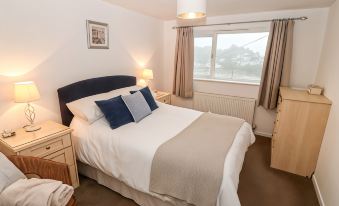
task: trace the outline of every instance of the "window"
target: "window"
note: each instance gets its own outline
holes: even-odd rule
[[[196,37],[194,40],[194,47],[195,45],[194,52],[194,75],[195,77],[204,78],[208,78],[210,77],[211,69],[211,64],[212,44],[212,37]]]
[[[261,74],[269,32],[247,32],[245,33],[216,33],[203,36],[196,36],[194,42],[195,43],[194,50],[194,79],[201,79],[216,80],[247,83],[251,83],[260,84]]]

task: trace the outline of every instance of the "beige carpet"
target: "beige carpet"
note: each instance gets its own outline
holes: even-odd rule
[[[240,180],[238,192],[242,206],[319,206],[317,199],[311,180],[306,178],[276,170],[269,167],[270,161],[270,138],[258,137],[256,143],[250,147],[246,155],[244,165],[240,176]],[[81,186],[76,190],[75,194],[79,205],[84,206],[137,206],[133,201],[125,198],[103,186],[99,185],[94,181],[85,177],[80,177]]]

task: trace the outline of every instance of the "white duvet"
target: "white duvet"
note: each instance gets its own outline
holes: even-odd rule
[[[111,129],[104,117],[89,125],[86,121],[75,117],[72,121],[71,128],[74,129],[73,138],[76,153],[78,160],[102,171],[108,175],[112,176],[122,181],[131,187],[142,192],[149,193],[149,187],[151,167],[152,161],[157,148],[168,140],[175,136],[199,117],[202,113],[197,111],[173,106],[158,102],[159,108],[155,110],[152,114],[138,123],[130,123],[114,130]],[[219,193],[217,206],[235,206],[240,205],[237,190],[239,180],[239,176],[247,149],[255,140],[251,127],[248,123],[244,123],[237,135],[227,155],[225,160],[223,181]]]

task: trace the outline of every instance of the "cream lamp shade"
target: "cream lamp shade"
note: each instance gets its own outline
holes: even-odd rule
[[[142,73],[142,78],[146,80],[152,80],[153,78],[153,71],[149,69],[144,69]]]
[[[177,0],[177,17],[183,19],[195,19],[202,18],[206,16],[206,1],[208,0]]]
[[[38,90],[34,82],[30,81],[26,82],[19,82],[14,84],[14,96],[15,102],[20,103],[28,103],[40,99],[40,95]]]

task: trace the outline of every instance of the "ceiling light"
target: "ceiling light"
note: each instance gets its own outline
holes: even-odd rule
[[[193,19],[202,18],[206,16],[206,0],[177,0],[177,17],[183,19]]]

